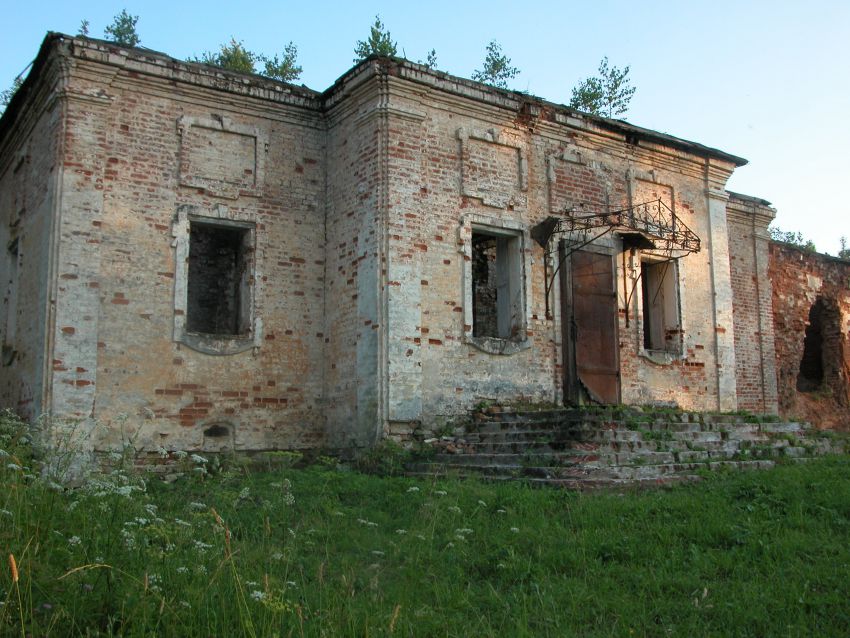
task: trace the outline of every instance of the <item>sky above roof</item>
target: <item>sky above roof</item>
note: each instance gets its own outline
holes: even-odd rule
[[[615,66],[630,66],[630,78],[637,89],[626,118],[629,122],[745,157],[751,163],[737,170],[728,183],[728,189],[770,200],[779,212],[775,224],[785,230],[800,231],[823,252],[837,253],[841,235],[850,239],[850,204],[844,188],[850,183],[850,168],[843,155],[850,146],[850,1],[728,0],[673,2],[599,0],[595,2],[541,0],[537,3],[432,1],[425,3],[377,2],[289,2],[258,0],[242,4],[148,0],[115,4],[93,0],[80,4],[45,0],[7,5],[0,40],[0,88],[5,88],[32,61],[47,30],[76,34],[83,19],[88,19],[91,37],[100,37],[122,7],[139,17],[137,28],[142,45],[181,59],[215,50],[233,36],[253,52],[276,54],[291,40],[297,45],[303,72],[300,81],[312,89],[323,90],[352,65],[356,40],[365,39],[378,13],[404,56],[417,62],[436,48],[438,69],[467,78],[481,65],[488,41],[496,39],[521,73],[509,86],[558,103],[569,103],[572,88],[583,78],[594,74],[603,55]]]

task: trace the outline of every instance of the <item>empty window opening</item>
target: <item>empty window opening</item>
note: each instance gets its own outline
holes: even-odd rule
[[[519,236],[474,231],[472,235],[472,290],[473,336],[515,340],[522,339],[522,286]]]
[[[643,315],[643,337],[644,349],[669,352],[679,352],[681,340],[676,270],[675,264],[669,261],[661,262],[642,261],[641,268]]]
[[[16,328],[18,309],[19,251],[19,243],[17,237],[8,245],[6,257],[6,271],[7,275],[6,288],[4,299],[4,314],[2,348],[2,360],[4,365],[10,365],[15,357]]]
[[[824,381],[824,366],[823,355],[824,333],[824,322],[825,306],[822,299],[818,298],[811,308],[808,317],[808,324],[805,330],[803,353],[800,363],[799,373],[797,379],[797,390],[803,392],[809,392],[821,389]]]
[[[186,325],[188,331],[216,335],[236,336],[249,334],[250,326],[250,296],[249,283],[250,233],[247,228],[191,222],[190,233],[187,296],[187,310]]]

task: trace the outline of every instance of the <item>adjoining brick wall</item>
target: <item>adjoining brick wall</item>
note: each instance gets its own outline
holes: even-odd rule
[[[734,326],[738,407],[752,412],[774,414],[778,411],[774,343],[772,291],[768,277],[769,241],[768,226],[776,214],[766,201],[730,192],[727,214],[729,232],[730,261],[734,310]]]
[[[804,418],[819,425],[847,429],[850,424],[850,262],[778,242],[770,242],[770,279],[772,284],[779,408],[780,414]],[[820,317],[812,317],[820,323],[820,359],[822,379],[817,389],[807,378],[800,382],[801,364],[804,357],[806,334],[813,308]],[[808,356],[818,356],[817,350]]]
[[[62,108],[57,105],[47,106],[58,79],[55,66],[45,70],[44,88],[37,95],[29,94],[24,108],[16,114],[15,131],[0,143],[0,295],[2,299],[0,316],[0,406],[12,409],[28,419],[35,419],[44,412],[45,371],[50,365],[45,348],[49,322],[50,276],[53,228],[55,216],[57,175],[61,170],[60,154],[63,132]]]

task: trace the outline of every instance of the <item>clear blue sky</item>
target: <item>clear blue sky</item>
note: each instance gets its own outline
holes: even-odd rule
[[[322,91],[352,65],[354,41],[365,38],[375,15],[379,14],[408,59],[423,59],[432,47],[438,51],[438,68],[467,78],[481,64],[486,44],[495,37],[521,73],[511,86],[556,102],[568,103],[572,86],[595,70],[604,55],[616,66],[631,65],[632,84],[638,88],[627,117],[630,122],[722,149],[750,160],[729,182],[729,189],[769,199],[779,211],[777,224],[785,230],[799,230],[825,252],[837,253],[839,236],[850,236],[850,198],[845,187],[850,183],[850,166],[844,156],[850,151],[850,1],[726,0],[675,2],[632,1],[445,2],[270,2],[263,0],[240,3],[137,1],[114,4],[97,0],[81,3],[50,1],[6,3],[0,36],[0,83],[4,88],[30,62],[47,30],[76,33],[83,18],[90,20],[90,34],[97,38],[122,8],[140,16],[137,29],[145,46],[182,59],[212,49],[234,36],[252,50],[273,55],[292,39],[298,47],[304,85]]]

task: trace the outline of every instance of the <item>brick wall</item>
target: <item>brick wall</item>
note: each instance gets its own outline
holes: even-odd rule
[[[730,259],[733,292],[737,390],[739,408],[758,413],[776,413],[778,409],[774,343],[772,289],[768,278],[769,238],[767,228],[776,213],[766,201],[732,193],[728,208]]]
[[[275,103],[231,93],[225,102],[212,83],[168,85],[134,68],[114,67],[109,51],[95,51],[70,79],[68,91],[59,277],[53,376],[53,412],[64,415],[93,416],[109,427],[97,446],[116,446],[120,435],[116,424],[126,419],[141,445],[196,449],[231,447],[254,449],[313,446],[323,443],[322,370],[325,322],[324,315],[324,126],[316,112],[288,106],[284,95]],[[186,207],[207,221],[242,223],[255,230],[252,278],[256,347],[229,354],[199,351],[175,340],[176,294],[175,234],[177,211]],[[218,139],[241,135],[241,145],[189,145],[193,124]],[[208,438],[215,425],[224,425],[229,436]],[[241,167],[237,182],[228,172],[230,163]],[[247,143],[251,151],[235,155]]]
[[[2,313],[0,317],[3,351],[0,355],[0,404],[17,411],[26,418],[34,419],[44,412],[44,375],[47,365],[45,346],[48,332],[51,258],[57,182],[63,122],[61,105],[47,103],[55,87],[57,67],[52,65],[44,70],[45,80],[41,92],[27,92],[25,106],[17,112],[14,133],[6,137],[0,145],[0,294],[2,298]]]
[[[531,239],[530,230],[548,217],[604,213],[657,197],[702,238],[702,251],[682,258],[676,266],[680,347],[661,353],[644,350],[640,254],[631,255],[615,233],[593,243],[615,261],[621,394],[623,403],[675,403],[689,409],[727,409],[737,404],[725,185],[737,158],[588,118],[551,104],[397,62],[376,59],[353,69],[323,94],[124,49],[96,41],[64,38],[55,45],[57,59],[71,59],[67,88],[58,100],[63,110],[61,190],[55,259],[56,308],[50,331],[49,409],[60,415],[96,419],[109,426],[97,446],[117,446],[125,421],[141,446],[198,449],[368,446],[383,434],[404,434],[465,411],[483,399],[559,402],[563,395],[563,353],[557,259]],[[192,223],[235,229],[246,242],[246,276],[231,293],[251,306],[235,335],[198,335],[186,317],[200,307],[187,299],[197,263],[189,267]],[[479,338],[473,329],[471,239],[475,231],[498,235],[511,276],[499,283],[510,293],[510,339]]]
[[[772,287],[773,321],[776,345],[776,365],[780,414],[807,419],[822,426],[846,428],[850,420],[850,286],[850,262],[808,251],[789,244],[771,242],[769,268]],[[822,378],[818,384],[802,383],[802,390],[797,390],[811,313],[814,306],[821,307],[820,321],[822,341],[819,354],[822,370]]]

